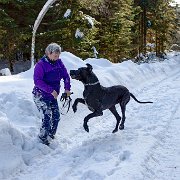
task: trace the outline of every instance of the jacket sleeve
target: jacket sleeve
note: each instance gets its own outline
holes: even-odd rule
[[[43,79],[44,75],[44,71],[42,65],[38,63],[37,63],[34,69],[34,82],[35,86],[42,90],[43,91],[45,91],[47,93],[51,93],[53,92],[53,88],[51,87],[47,84],[46,83]]]
[[[69,92],[71,87],[70,82],[70,77],[68,73],[66,68],[63,63],[61,59],[62,76],[64,77],[62,77],[64,81],[64,88],[65,90],[69,90]]]

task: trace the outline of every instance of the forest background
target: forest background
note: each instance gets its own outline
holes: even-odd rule
[[[159,57],[163,57],[166,50],[169,50],[173,43],[179,43],[179,39],[177,39],[177,34],[179,31],[179,7],[170,5],[172,0],[100,0],[57,0],[50,8],[43,19],[38,29],[36,37],[36,43],[35,56],[36,62],[44,53],[44,49],[50,42],[56,42],[60,44],[63,51],[68,51],[83,59],[95,56],[95,49],[98,53],[98,58],[106,58],[115,63],[121,62],[127,59],[136,57],[137,62],[139,59],[140,55],[147,56],[147,53],[154,52]],[[19,61],[22,65],[22,61],[30,64],[32,31],[34,23],[46,0],[37,1],[35,0],[0,0],[0,69],[5,65],[9,67],[10,71],[15,73],[15,66]]]

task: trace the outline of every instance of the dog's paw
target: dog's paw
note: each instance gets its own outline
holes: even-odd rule
[[[74,114],[77,110],[77,108],[74,104],[72,107]]]
[[[119,129],[114,129],[112,132],[112,133],[116,133],[118,130]]]
[[[89,132],[89,129],[87,125],[83,125],[83,126],[85,130],[85,131]]]
[[[121,130],[123,130],[124,129],[124,125],[120,125],[119,128]]]

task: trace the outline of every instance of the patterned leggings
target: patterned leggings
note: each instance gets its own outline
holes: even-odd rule
[[[33,98],[38,109],[42,116],[42,124],[40,129],[40,133],[39,136],[43,139],[47,139],[48,135],[55,135],[58,125],[58,124],[60,120],[60,115],[59,110],[58,103],[56,99],[52,100],[46,100],[39,96],[35,96],[35,94]]]

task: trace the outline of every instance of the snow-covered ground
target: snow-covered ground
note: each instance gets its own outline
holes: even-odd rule
[[[149,64],[145,63],[140,65],[135,64],[131,61],[127,61],[119,64],[113,64],[105,59],[88,59],[84,61],[67,52],[63,52],[61,57],[68,70],[84,66],[87,62],[93,65],[94,71],[98,77],[103,86],[108,86],[120,84],[124,85],[140,100],[149,100],[155,102],[152,104],[139,104],[132,99],[127,106],[126,115],[125,129],[114,134],[111,133],[116,123],[114,116],[108,110],[104,112],[103,116],[91,119],[88,124],[90,131],[88,134],[83,128],[83,119],[89,112],[86,106],[81,104],[74,115],[72,108],[67,115],[62,116],[57,133],[56,138],[49,147],[38,142],[37,136],[41,122],[39,114],[32,99],[33,79],[32,81],[33,69],[13,76],[0,77],[0,141],[1,145],[0,150],[0,179],[17,180],[117,180],[121,179],[128,180],[180,180],[180,66],[180,55],[172,53],[168,55],[168,59],[162,62],[158,62]],[[72,80],[73,102],[76,97],[82,97],[83,85],[76,80]],[[117,105],[118,112],[121,113],[119,105]]]

